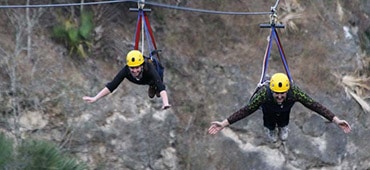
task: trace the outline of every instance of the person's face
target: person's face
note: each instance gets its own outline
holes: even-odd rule
[[[135,77],[139,77],[140,73],[142,72],[143,66],[141,65],[142,66],[133,67],[129,67],[131,74]]]
[[[273,92],[273,96],[277,103],[281,104],[286,98],[287,94],[287,92]]]

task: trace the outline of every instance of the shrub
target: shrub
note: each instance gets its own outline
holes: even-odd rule
[[[69,55],[76,53],[80,56],[84,58],[88,57],[87,56],[87,52],[91,47],[92,45],[91,40],[91,36],[93,29],[93,14],[90,12],[84,12],[86,11],[82,12],[80,17],[79,22],[70,17],[69,18],[62,16],[59,19],[59,24],[54,26],[53,29],[53,33],[52,37],[56,38],[57,40],[61,41],[66,45],[69,50]]]
[[[87,169],[86,164],[77,162],[77,160],[67,154],[60,151],[57,146],[49,142],[44,141],[30,140],[26,140],[22,141],[18,147],[14,148],[12,140],[6,138],[4,134],[0,134],[0,169],[16,169],[39,170],[51,170],[49,169],[58,170],[83,170]]]
[[[2,132],[0,135],[0,165],[1,169],[8,169],[11,165],[12,159],[14,155],[13,154],[13,141],[9,139],[8,140]]]

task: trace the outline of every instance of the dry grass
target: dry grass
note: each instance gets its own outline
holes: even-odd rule
[[[282,13],[280,18],[279,16],[279,21],[286,25],[287,30],[295,32],[299,30],[298,26],[297,25],[297,20],[301,20],[304,19],[304,15],[303,14],[304,10],[301,6],[297,0],[286,0],[285,2],[281,4]]]

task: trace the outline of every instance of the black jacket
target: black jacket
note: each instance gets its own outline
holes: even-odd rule
[[[162,81],[160,76],[153,65],[146,60],[143,64],[143,73],[142,78],[138,80],[134,77],[131,74],[128,66],[127,65],[122,68],[114,78],[112,81],[106,84],[106,87],[112,92],[117,88],[122,81],[126,78],[131,82],[140,85],[153,85],[157,87],[157,92],[162,92],[160,91],[165,90],[165,86]]]

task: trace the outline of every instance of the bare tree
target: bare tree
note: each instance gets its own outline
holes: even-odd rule
[[[15,35],[12,43],[8,43],[8,47],[0,47],[2,58],[0,62],[5,69],[5,73],[8,77],[10,81],[7,89],[5,94],[8,94],[11,102],[11,110],[13,118],[12,130],[18,142],[20,138],[19,125],[19,120],[22,107],[21,106],[22,99],[21,97],[23,92],[27,91],[19,82],[22,77],[19,71],[20,67],[20,61],[26,59],[33,62],[32,55],[32,34],[33,28],[38,22],[39,17],[42,15],[43,11],[42,9],[38,9],[32,10],[28,8],[24,9],[9,9],[5,11],[7,18],[14,27],[10,33]],[[31,0],[27,0],[26,4],[29,5],[30,1]]]

